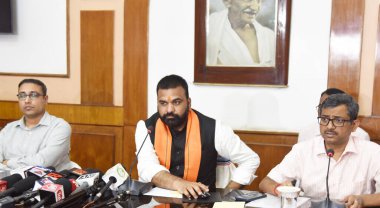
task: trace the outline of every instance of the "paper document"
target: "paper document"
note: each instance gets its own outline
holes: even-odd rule
[[[155,187],[148,192],[143,195],[156,196],[165,197],[178,198],[182,198],[182,194],[179,193],[179,192],[171,190]]]
[[[213,206],[213,208],[244,208],[245,202],[215,202]]]
[[[281,207],[281,201],[280,197],[277,197],[270,194],[267,194],[267,197],[253,201],[250,202],[246,204],[246,207],[265,208]],[[300,208],[306,208],[310,207],[310,202],[311,204],[310,198],[304,197],[298,197],[297,200],[297,207]]]

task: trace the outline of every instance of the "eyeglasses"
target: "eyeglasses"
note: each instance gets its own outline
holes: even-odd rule
[[[18,99],[22,101],[25,100],[26,100],[27,96],[28,97],[32,100],[34,100],[43,95],[37,92],[30,92],[30,94],[27,94],[23,92],[22,92],[18,94],[17,95]]]
[[[331,121],[334,127],[340,127],[344,126],[345,122],[352,122],[352,120],[348,120],[341,118],[333,118],[331,119],[327,117],[318,117],[318,122],[320,125],[327,126],[329,123]]]

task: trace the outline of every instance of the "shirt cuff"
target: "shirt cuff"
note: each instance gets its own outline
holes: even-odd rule
[[[12,169],[16,169],[18,167],[17,163],[17,159],[9,159],[7,162],[7,164],[8,168]]]
[[[248,185],[252,183],[252,182],[257,176],[246,171],[247,170],[242,170],[238,168],[236,168],[232,176],[232,178],[231,180],[242,185]]]
[[[137,171],[139,172],[139,180],[143,182],[151,182],[153,177],[159,172],[164,171],[169,172],[166,168],[160,165],[155,164],[148,166],[146,164],[144,168],[145,169]]]

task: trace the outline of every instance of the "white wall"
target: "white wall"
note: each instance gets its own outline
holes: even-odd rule
[[[0,72],[9,73],[49,74],[62,75],[67,75],[67,60],[66,27],[66,0],[40,0],[36,1],[26,0],[13,0],[13,10],[14,34],[0,34]]]
[[[150,115],[156,112],[156,95],[155,90],[157,82],[164,76],[170,74],[177,74],[182,76],[189,82],[189,92],[192,99],[192,107],[209,116],[219,119],[228,124],[234,129],[280,131],[296,131],[312,122],[316,122],[316,112],[315,107],[318,103],[320,94],[327,86],[328,57],[331,10],[331,0],[321,1],[316,2],[311,0],[292,0],[292,6],[288,88],[247,87],[217,86],[193,85],[194,57],[194,0],[150,0],[149,41],[148,101],[148,114]]]

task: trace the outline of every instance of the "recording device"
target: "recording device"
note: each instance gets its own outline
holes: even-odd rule
[[[21,180],[22,180],[22,176],[19,174],[12,174],[14,175],[7,176],[1,179],[0,182],[0,192],[2,192],[6,190],[7,188],[11,187],[17,182]]]
[[[42,186],[38,191],[39,194],[41,199],[38,203],[33,206],[32,207],[32,208],[36,208],[40,207],[44,205],[50,205],[54,203],[63,199],[70,194],[72,189],[72,185],[70,181],[68,179],[64,178],[60,178],[54,183],[49,183]]]
[[[153,129],[152,125],[147,128],[147,133],[137,153],[135,158],[130,167],[129,170],[128,174],[129,176],[125,183],[120,186],[119,188],[119,192],[125,192],[126,194],[133,195],[137,196],[145,193],[151,190],[153,185],[152,183],[145,183],[140,181],[134,180],[131,177],[132,170],[134,166],[138,159],[139,154],[150,133],[151,133]],[[137,126],[142,125],[145,127],[145,122],[143,121],[139,121],[137,125]]]
[[[334,156],[334,150],[332,149],[328,149],[327,148],[326,153],[328,157],[328,166],[326,178],[326,183],[327,197],[326,199],[327,203],[327,207],[330,207],[330,203],[329,190],[328,180],[329,176],[329,171],[331,158]]]

